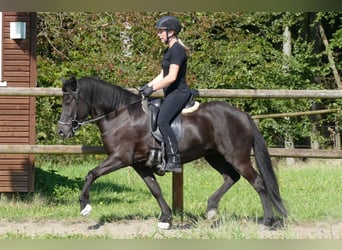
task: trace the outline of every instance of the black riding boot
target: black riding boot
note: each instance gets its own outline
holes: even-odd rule
[[[168,154],[167,159],[167,161],[165,167],[165,171],[180,173],[182,172],[182,168],[181,164],[180,157],[179,153],[175,153],[177,154]]]
[[[180,173],[182,172],[180,157],[178,146],[178,144],[176,140],[173,141],[170,137],[166,137],[165,143],[167,156],[165,167],[165,171]]]

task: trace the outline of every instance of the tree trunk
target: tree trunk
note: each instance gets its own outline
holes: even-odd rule
[[[307,36],[307,40],[309,43],[314,42],[313,45],[314,43],[313,53],[318,54],[321,52],[323,47],[321,39],[317,39],[319,38],[319,33],[316,20],[317,18],[317,13],[313,12],[311,12],[307,14],[307,20],[306,24],[308,33]],[[319,149],[320,147],[319,137],[320,133],[319,122],[322,118],[320,114],[310,116],[311,123],[310,146],[313,149]],[[315,100],[311,108],[312,111],[318,110],[322,108],[320,103],[316,103]],[[318,85],[319,83],[319,76],[317,76],[313,79]]]
[[[131,49],[133,45],[133,42],[131,37],[130,34],[132,27],[130,23],[129,22],[125,22],[124,24],[124,28],[126,28],[121,32],[120,33],[120,38],[121,40],[123,53],[125,57],[131,57],[132,55],[132,51]]]
[[[340,76],[336,67],[332,51],[330,50],[329,43],[327,38],[323,27],[321,23],[320,23],[318,28],[319,28],[320,35],[321,37],[326,50],[329,62],[329,64],[334,76],[336,85],[338,89],[342,89],[342,85]]]
[[[291,37],[291,32],[288,26],[287,25],[284,29],[283,38],[283,52],[284,56],[283,69],[285,73],[288,72],[289,67],[288,60],[290,56],[291,58],[292,52]]]
[[[326,50],[329,62],[330,67],[333,73],[336,85],[338,89],[342,89],[342,85],[340,76],[336,67],[336,65],[334,59],[333,53],[330,48],[329,46],[329,42],[326,36],[325,31],[321,23],[319,25],[319,32]],[[341,136],[339,130],[340,129],[336,129],[336,133],[334,137],[334,148],[336,149],[340,149],[341,140]],[[337,123],[335,125],[336,128],[338,128]]]
[[[292,55],[291,32],[288,26],[287,25],[284,29],[283,38],[283,50],[284,58],[283,67],[284,73],[287,73],[289,68],[289,59],[291,56]],[[293,138],[290,133],[285,132],[285,140],[284,145],[285,143],[285,148],[292,149],[294,148],[294,143]],[[286,159],[286,163],[287,165],[291,165],[295,162],[294,158],[291,158],[287,157]],[[289,116],[288,119],[291,119]]]

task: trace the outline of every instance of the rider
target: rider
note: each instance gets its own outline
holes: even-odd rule
[[[177,139],[173,131],[170,126],[171,123],[184,107],[190,98],[191,94],[190,89],[186,82],[186,74],[188,54],[189,50],[184,45],[178,37],[178,34],[181,30],[181,24],[177,17],[171,16],[165,16],[159,19],[155,27],[158,31],[158,36],[161,41],[167,45],[163,55],[161,64],[162,68],[161,72],[151,81],[140,89],[140,93],[145,97],[149,97],[155,90],[163,89],[164,95],[164,100],[160,108],[160,111],[157,120],[157,124],[162,135],[166,148],[167,159],[166,160],[165,171],[182,172],[181,163]]]

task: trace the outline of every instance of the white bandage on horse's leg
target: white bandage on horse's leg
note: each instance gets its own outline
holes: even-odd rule
[[[82,211],[81,210],[81,215],[84,216],[88,216],[90,213],[92,209],[91,205],[89,204],[88,203]]]

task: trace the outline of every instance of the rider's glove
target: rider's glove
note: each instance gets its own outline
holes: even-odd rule
[[[143,95],[144,98],[147,98],[154,92],[153,87],[152,87],[147,84],[145,85],[139,89],[139,93],[142,95]]]

